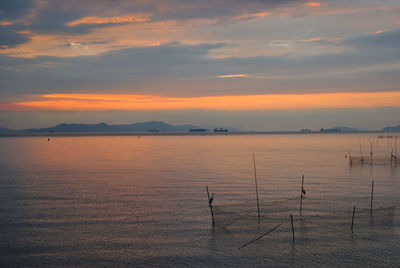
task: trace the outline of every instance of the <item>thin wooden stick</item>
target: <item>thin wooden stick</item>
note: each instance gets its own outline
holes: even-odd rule
[[[258,240],[267,235],[282,225],[286,220],[282,222],[265,233],[255,239],[254,239],[247,243],[239,247],[238,249],[240,249]]]
[[[260,215],[259,198],[258,191],[257,176],[256,167],[255,156],[253,152],[253,157],[254,173],[255,183],[256,191],[257,205],[258,217],[259,222],[260,220]]]
[[[208,187],[207,185],[206,188],[208,198],[209,206],[212,218],[212,226],[215,226],[215,222],[214,217],[212,205],[209,201],[210,201],[210,197]]]
[[[352,165],[352,159],[350,151],[349,150],[349,155],[350,165]]]
[[[355,216],[355,211],[356,207],[354,205],[353,210],[352,218],[351,227],[351,233],[353,233],[354,220]]]
[[[304,175],[302,175],[302,183],[301,188],[300,203],[300,216],[302,216],[302,208],[303,198],[304,182]]]
[[[293,243],[295,241],[295,237],[294,226],[293,220],[293,216],[291,213],[290,217],[291,221],[292,231]]]
[[[373,165],[373,146],[371,141],[370,146],[370,153],[371,165]]]
[[[374,187],[374,181],[372,181],[371,193],[370,208],[370,218],[372,218],[373,204]]]

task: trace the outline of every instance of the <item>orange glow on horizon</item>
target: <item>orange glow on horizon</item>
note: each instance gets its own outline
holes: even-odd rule
[[[306,2],[308,3],[304,3],[304,5],[314,7],[318,7],[322,4],[318,2]]]
[[[167,97],[150,95],[128,94],[123,95],[113,94],[51,94],[38,96],[37,100],[4,104],[0,104],[0,110],[29,111],[89,111],[112,110],[173,110],[194,109],[217,110],[283,110],[306,109],[343,108],[400,107],[400,92],[370,92],[307,94],[280,94],[258,95],[228,96],[182,97]]]

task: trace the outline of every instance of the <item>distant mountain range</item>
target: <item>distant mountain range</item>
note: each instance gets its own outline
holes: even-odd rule
[[[345,126],[337,126],[339,127],[334,127],[326,129],[321,129],[321,131],[334,131],[351,132],[355,132],[360,131],[359,129],[347,127]],[[386,132],[395,132],[400,131],[400,125],[396,126],[391,126],[383,128],[381,131]]]
[[[181,132],[185,132],[191,129],[202,129],[211,130],[208,128],[202,127],[195,125],[188,124],[182,125],[174,125],[170,124],[160,121],[150,121],[146,122],[137,123],[129,124],[118,124],[110,125],[105,123],[91,124],[67,124],[65,123],[57,125],[53,127],[43,128],[32,128],[21,130],[13,130],[5,128],[0,127],[0,133],[54,133],[83,132],[169,132]],[[236,131],[239,129],[233,129]]]
[[[354,132],[359,131],[359,129],[347,127],[345,126],[337,126],[335,127],[329,128],[327,129],[323,129],[322,127],[321,131],[337,131],[350,132]]]
[[[6,128],[0,127],[0,133],[7,133],[14,132],[16,131]]]
[[[0,127],[0,133],[6,134],[9,133],[57,133],[90,132],[186,132],[192,129],[202,129],[211,130],[215,128],[221,128],[221,126],[199,126],[190,124],[178,125],[174,125],[159,121],[149,121],[145,122],[128,124],[114,124],[110,125],[105,123],[91,124],[67,124],[65,123],[57,125],[53,127],[43,128],[32,128],[20,130],[16,130]],[[350,131],[359,131],[358,129],[342,126],[330,128],[322,130],[325,131],[344,131],[342,132]],[[396,126],[391,126],[383,128],[382,131],[387,132],[395,132],[400,131],[400,125]],[[223,127],[230,131],[239,132],[244,130],[234,127]]]
[[[400,125],[396,126],[391,126],[383,128],[382,131],[391,132],[395,132],[400,131]]]
[[[187,131],[192,128],[199,128],[198,126],[189,124],[183,125],[173,125],[160,121],[148,121],[148,122],[128,124],[121,124],[109,125],[105,123],[93,124],[60,124],[53,127],[37,129],[26,129],[21,132],[33,133],[32,132],[38,133],[37,132],[43,133],[44,132],[141,132],[154,131],[152,132],[161,131]]]

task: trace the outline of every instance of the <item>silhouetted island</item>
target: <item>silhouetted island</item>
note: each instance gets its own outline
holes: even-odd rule
[[[32,128],[20,130],[14,130],[0,127],[0,133],[6,134],[19,133],[27,133],[25,134],[34,133],[119,133],[126,132],[124,133],[133,132],[202,132],[206,132],[211,130],[208,127],[193,125],[192,124],[176,125],[169,124],[161,121],[148,121],[146,122],[135,123],[129,124],[109,124],[105,123],[91,124],[82,124],[70,123],[72,124],[63,123],[52,127],[42,128]],[[241,131],[241,130],[236,128],[236,131]],[[220,128],[218,129],[225,130],[224,128]]]
[[[396,132],[400,131],[400,125],[396,126],[391,126],[383,128],[382,131],[389,132]]]
[[[359,129],[347,127],[345,126],[336,126],[338,127],[326,128],[328,129],[321,128],[320,131],[323,132],[325,131],[330,132],[342,132],[340,131],[347,132],[354,132],[359,131]]]

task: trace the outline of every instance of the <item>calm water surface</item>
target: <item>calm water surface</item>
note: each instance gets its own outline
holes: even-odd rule
[[[380,220],[387,216],[376,216],[372,225],[361,211],[370,207],[371,180],[375,180],[374,207],[400,205],[400,167],[387,165],[371,166],[349,166],[344,154],[360,155],[360,141],[363,153],[368,156],[372,142],[375,155],[389,155],[394,145],[392,139],[377,139],[378,134],[308,134],[217,136],[189,136],[59,137],[52,138],[36,137],[0,138],[0,266],[7,266],[192,266],[326,266],[330,267],[357,266],[400,266],[400,235],[398,211],[382,224]],[[282,220],[288,219],[290,213],[294,213],[296,238],[293,244],[289,221],[270,234],[242,249],[237,248],[264,233]],[[257,222],[252,152],[256,156],[258,183],[262,212],[262,222]],[[205,185],[214,193],[217,227],[212,228]],[[299,220],[298,199],[303,173],[307,193],[304,202],[304,220]],[[217,209],[225,209],[245,216],[228,226],[224,224],[227,218]],[[360,209],[355,226],[354,236],[348,231],[353,205]],[[306,218],[332,212],[344,213],[339,224],[333,224],[338,218]],[[283,205],[275,200],[282,200],[289,209],[282,212]]]

